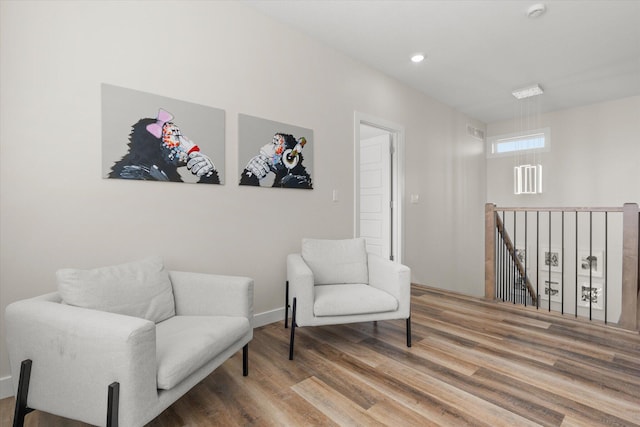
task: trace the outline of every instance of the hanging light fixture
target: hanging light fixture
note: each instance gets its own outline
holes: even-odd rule
[[[542,165],[536,161],[536,156],[534,151],[533,158],[528,160],[529,154],[523,154],[525,158],[523,163],[519,154],[516,159],[517,164],[514,167],[514,194],[518,195],[525,194],[537,194],[542,193]],[[539,84],[530,86],[519,89],[512,92],[513,96],[517,99],[519,103],[526,103],[530,108],[531,99],[544,93]],[[524,109],[524,105],[521,105],[521,132],[531,130],[531,108]],[[538,136],[533,134],[531,137],[524,136],[519,144],[527,144]],[[535,113],[539,114],[539,108]],[[528,116],[525,121],[525,115]]]
[[[518,195],[521,194],[533,194],[542,193],[542,165],[539,164],[535,165],[525,164],[527,165],[521,165],[514,167],[514,194]]]
[[[512,92],[512,95],[517,99],[523,99],[543,94],[544,92],[540,85],[537,84],[535,85],[519,89]]]

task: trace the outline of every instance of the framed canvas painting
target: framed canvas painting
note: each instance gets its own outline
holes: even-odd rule
[[[599,250],[598,251],[580,250],[578,253],[578,261],[577,270],[579,275],[597,277],[603,277],[604,264],[603,251]]]
[[[238,118],[239,138],[239,167],[240,175],[239,184],[248,186],[286,188],[313,189],[313,130],[242,114]]]
[[[218,184],[224,184],[225,134],[225,112],[219,109],[103,83],[102,88],[102,172],[104,178],[152,181]]]
[[[539,264],[541,270],[549,270],[553,272],[558,272],[558,273],[562,271],[562,255],[560,249],[556,248],[541,248],[540,253]]]
[[[578,302],[578,306],[585,307],[590,307],[593,309],[602,310],[604,306],[604,299],[602,283],[598,282],[592,281],[592,283],[587,282],[583,282],[579,284]]]
[[[562,281],[560,275],[552,274],[550,280],[548,275],[543,275],[544,288],[538,297],[542,300],[549,300],[549,299],[553,302],[562,302]]]

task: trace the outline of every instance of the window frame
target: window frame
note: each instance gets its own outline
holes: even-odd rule
[[[534,129],[514,133],[491,136],[487,137],[486,156],[488,158],[513,157],[525,154],[528,154],[540,152],[547,152],[551,150],[551,134],[550,127]],[[503,152],[499,153],[495,151],[499,143],[524,140],[528,137],[536,136],[543,135],[544,137],[544,146],[534,148],[518,149],[511,151]]]

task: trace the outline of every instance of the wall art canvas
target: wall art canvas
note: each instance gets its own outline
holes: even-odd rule
[[[107,84],[102,84],[102,167],[103,177],[121,179],[197,183],[224,184],[225,134],[225,114],[224,110]]]
[[[541,270],[549,270],[553,272],[562,272],[562,260],[561,251],[556,248],[542,248],[540,253],[539,264]]]
[[[239,184],[252,186],[309,189],[313,189],[313,130],[242,114],[238,118],[239,138],[239,169],[240,173]]]
[[[580,250],[578,253],[578,263],[577,270],[579,275],[598,277],[603,277],[604,264],[603,251],[597,250],[599,251]]]
[[[544,287],[542,291],[539,296],[541,300],[547,300],[551,299],[552,302],[562,302],[562,283],[561,278],[554,274],[550,280],[548,276],[543,277],[544,281]]]
[[[591,284],[588,282],[584,282],[579,285],[578,305],[584,307],[590,307],[593,309],[602,310],[604,302],[603,291],[602,284],[598,282],[592,282]]]

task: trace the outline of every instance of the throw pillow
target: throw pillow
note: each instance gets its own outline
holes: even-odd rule
[[[157,323],[175,315],[175,306],[172,286],[167,272],[160,257],[150,257],[139,261],[89,270],[71,269],[67,268],[56,271],[58,290],[64,303],[75,306],[116,313],[147,319]]]
[[[315,285],[327,284],[350,284],[355,283],[368,284],[368,274],[366,245],[364,237],[355,239],[337,240],[309,239],[302,239],[302,257],[313,272]]]

